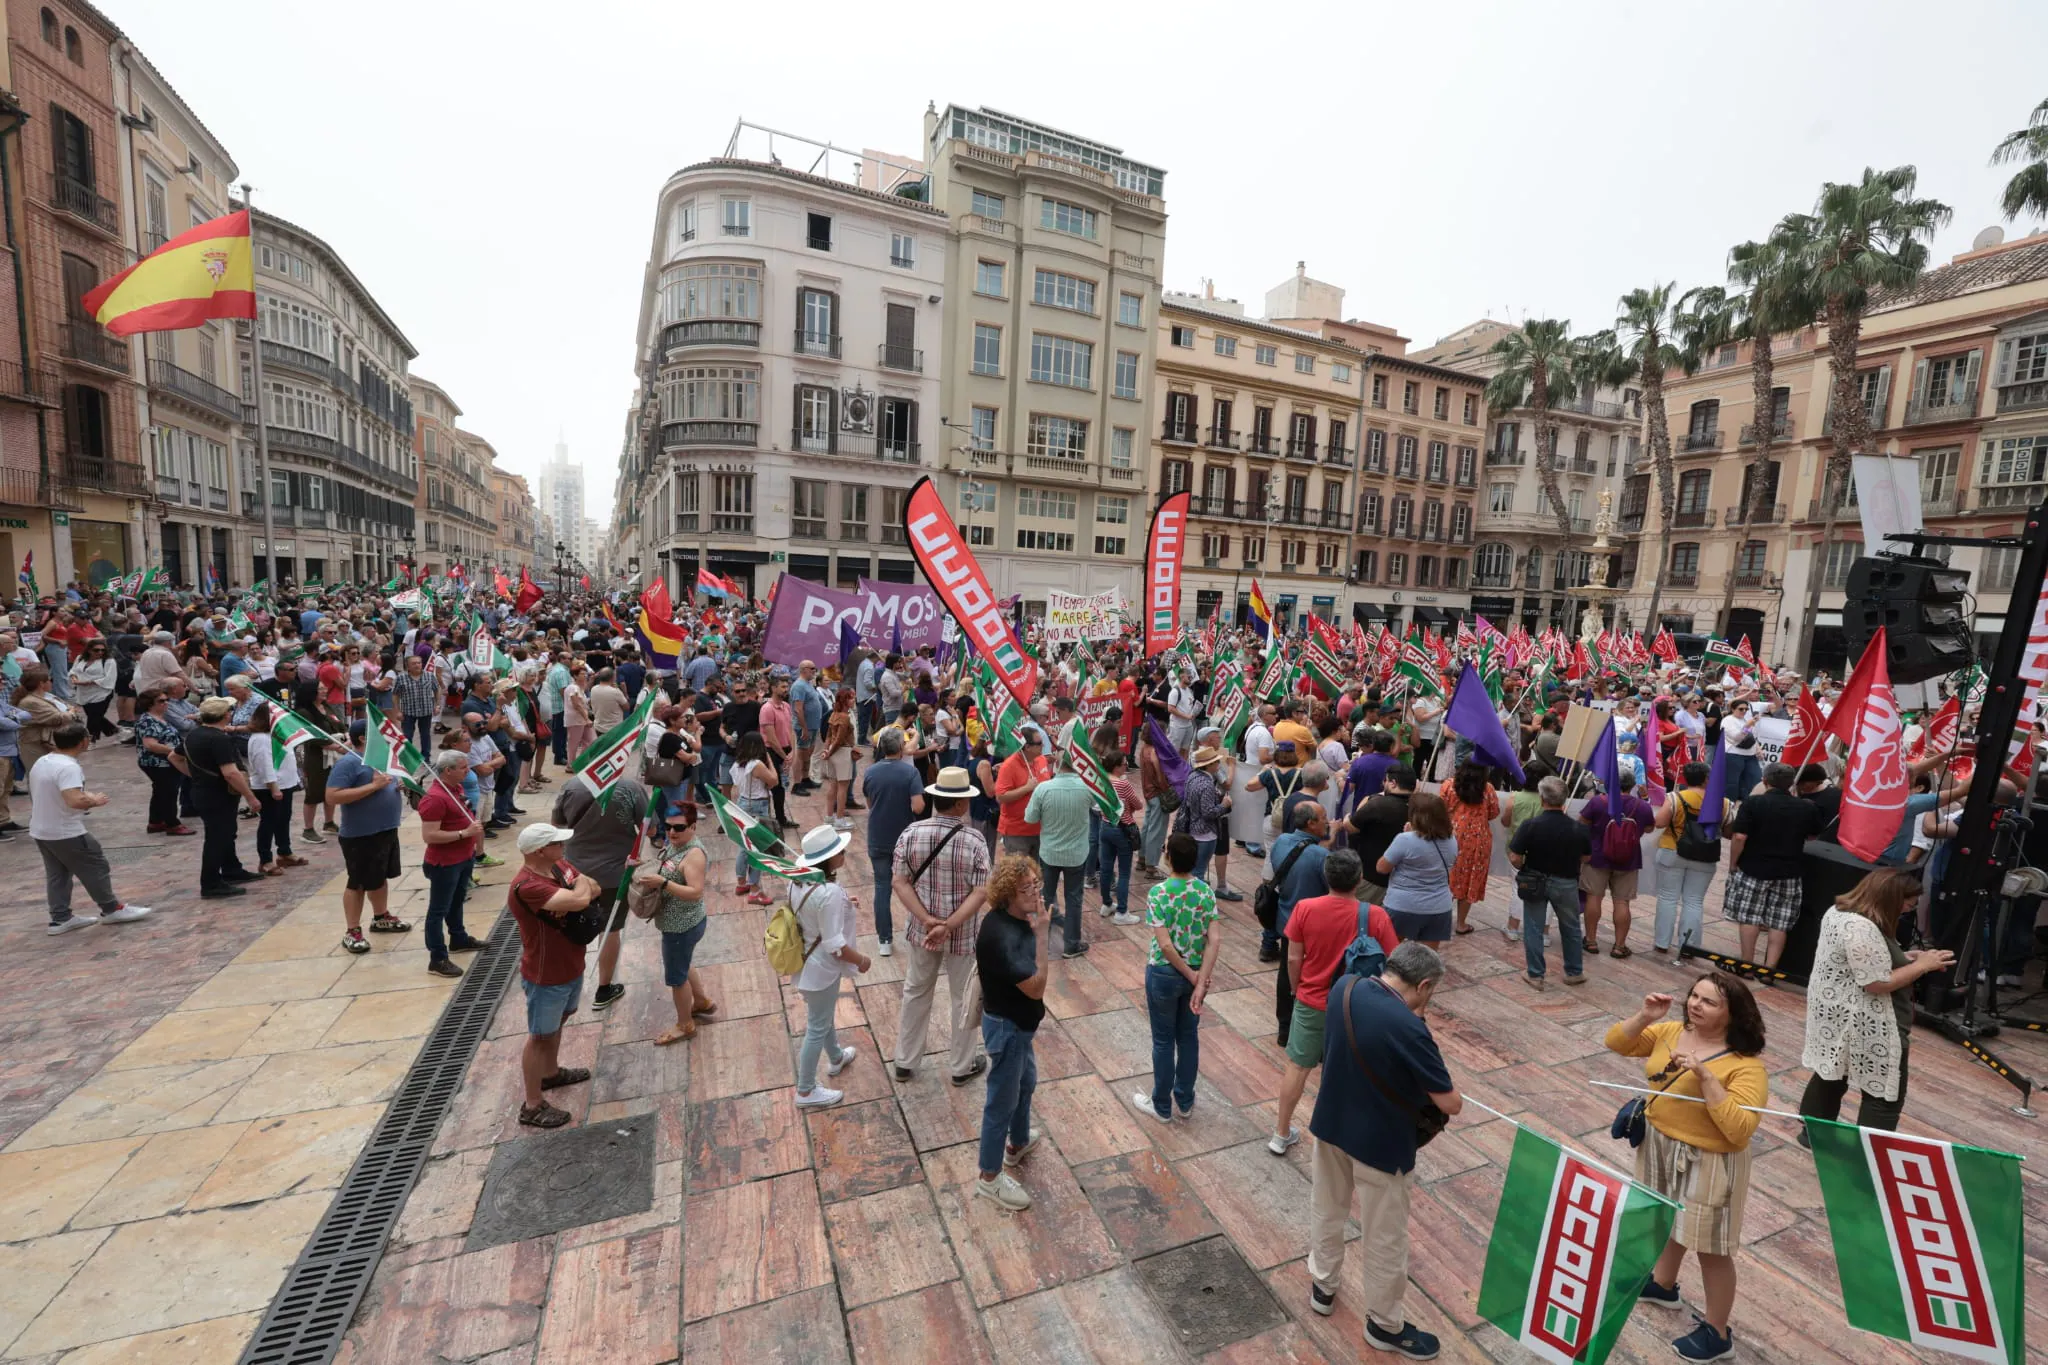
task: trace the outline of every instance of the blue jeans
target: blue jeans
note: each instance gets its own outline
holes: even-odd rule
[[[689,930],[678,932],[662,931],[662,955],[664,974],[664,984],[673,989],[686,984],[692,968],[694,951],[708,929],[708,916]]]
[[[1082,919],[1082,907],[1084,891],[1084,868],[1080,866],[1061,867],[1048,864],[1043,866],[1042,900],[1045,906],[1051,908],[1055,903],[1056,889],[1064,878],[1064,916],[1061,922],[1065,947],[1071,949],[1083,942]]]
[[[429,758],[432,754],[433,730],[433,716],[406,716],[401,720],[401,729],[419,750],[422,758]]]
[[[463,919],[473,859],[466,859],[459,863],[445,864],[426,863],[422,867],[430,887],[424,940],[432,961],[447,958],[449,940],[460,943],[469,942]]]
[[[873,880],[874,921],[878,941],[886,943],[893,942],[892,893],[893,887],[893,853],[877,854],[871,851],[869,855]]]
[[[1096,876],[1099,863],[1100,838],[1103,821],[1099,808],[1091,806],[1089,812],[1089,834],[1088,853],[1085,864],[1088,875]]]
[[[557,711],[547,718],[551,733],[552,750],[558,766],[565,768],[570,760],[567,750],[567,730],[564,711]]]
[[[1218,842],[1217,837],[1201,838],[1197,837],[1195,841],[1196,847],[1196,857],[1192,873],[1193,879],[1208,882],[1207,873]]]
[[[1145,990],[1152,1039],[1153,1107],[1161,1118],[1171,1117],[1171,1105],[1177,1105],[1183,1113],[1191,1111],[1199,1062],[1198,1020],[1191,1008],[1193,984],[1172,965],[1156,964],[1147,966]]]
[[[1133,855],[1132,837],[1123,826],[1104,823],[1100,835],[1098,855],[1098,879],[1102,903],[1117,913],[1128,913],[1129,894]]]
[[[760,868],[748,861],[745,851],[736,851],[734,865],[736,886],[759,887],[762,877]],[[746,813],[763,822],[772,830],[774,826],[772,800],[759,798],[742,798],[735,803]]]
[[[701,748],[699,761],[694,770],[698,794],[698,804],[710,805],[710,792],[718,783],[718,775],[725,752],[724,744],[706,742]]]
[[[1546,887],[1544,899],[1522,899],[1525,964],[1529,976],[1541,979],[1545,974],[1544,938],[1548,911],[1555,910],[1558,918],[1566,977],[1582,975],[1584,937],[1577,878],[1545,877]]]
[[[1026,1031],[1005,1017],[984,1012],[982,1023],[984,1045],[990,1061],[979,1141],[978,1168],[982,1174],[1001,1173],[1005,1144],[1021,1146],[1029,1141],[1031,1101],[1037,1078],[1034,1050],[1035,1031]]]
[[[836,1066],[846,1053],[837,1043],[835,1024],[836,1007],[842,983],[842,978],[835,978],[828,988],[800,992],[807,1005],[807,1021],[800,1052],[797,1087],[799,1094],[809,1093],[815,1086],[820,1055]]]
[[[506,753],[504,767],[497,772],[496,777],[494,819],[500,823],[511,823],[516,819],[515,799],[520,778],[521,760],[515,750]]]
[[[1739,804],[1745,799],[1762,779],[1760,762],[1755,754],[1729,754],[1727,758],[1725,782],[1729,799]]]

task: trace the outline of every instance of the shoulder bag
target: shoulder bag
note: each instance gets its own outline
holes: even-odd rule
[[[1284,882],[1294,864],[1313,841],[1304,836],[1303,840],[1276,869],[1272,878],[1261,882],[1255,889],[1253,903],[1255,917],[1263,929],[1269,932],[1276,931],[1279,908],[1279,884]]]
[[[1366,1062],[1356,1045],[1355,1029],[1351,1009],[1351,994],[1360,978],[1350,976],[1347,980],[1342,1003],[1347,1044],[1354,1063],[1365,1076],[1395,1108],[1409,1117],[1414,1122],[1415,1144],[1418,1150],[1425,1146],[1444,1130],[1448,1123],[1448,1116],[1426,1097],[1420,1108],[1411,1104],[1388,1086]]]
[[[1610,1137],[1627,1140],[1631,1147],[1640,1147],[1646,1136],[1646,1121],[1647,1105],[1656,1095],[1633,1097],[1621,1105],[1610,1127]],[[1681,1069],[1657,1089],[1660,1094],[1687,1072]],[[1705,1060],[1710,1061],[1727,1054],[1730,1049],[1723,1049]]]

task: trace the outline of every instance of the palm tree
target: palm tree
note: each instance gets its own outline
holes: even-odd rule
[[[2000,203],[2008,221],[2025,214],[2048,218],[2048,99],[2032,110],[2026,127],[2009,135],[1997,145],[1991,157],[1991,165],[2026,163],[2008,182]]]
[[[1584,362],[1584,347],[1571,338],[1569,322],[1550,319],[1528,319],[1521,327],[1502,336],[1490,350],[1503,359],[1501,369],[1489,380],[1485,392],[1490,412],[1497,415],[1520,408],[1532,410],[1539,482],[1557,522],[1561,538],[1559,555],[1568,554],[1572,536],[1571,522],[1556,463],[1557,424],[1552,414],[1552,402],[1575,391],[1577,372]]]
[[[1734,291],[1712,286],[1694,291],[1681,301],[1691,370],[1706,353],[1731,340],[1750,342],[1755,443],[1746,478],[1746,496],[1736,515],[1743,539],[1757,522],[1774,483],[1767,477],[1778,420],[1775,398],[1774,337],[1804,329],[1819,312],[1819,302],[1802,288],[1804,281],[1793,267],[1800,243],[1781,227],[1762,242],[1748,241],[1730,250],[1728,272]],[[1741,564],[1740,541],[1731,561],[1714,630],[1726,639]]]
[[[1683,366],[1689,370],[1696,366],[1673,341],[1678,321],[1673,305],[1676,282],[1666,282],[1631,291],[1619,299],[1615,330],[1616,343],[1603,368],[1602,380],[1616,385],[1632,382],[1640,384],[1647,421],[1648,448],[1658,485],[1661,516],[1661,538],[1648,615],[1653,630],[1658,619],[1664,572],[1669,562],[1675,507],[1675,477],[1663,393],[1664,377],[1669,370]]]
[[[1874,291],[1903,289],[1919,278],[1929,261],[1926,240],[1950,221],[1953,212],[1939,201],[1914,197],[1918,172],[1910,165],[1883,171],[1866,168],[1859,183],[1824,183],[1812,215],[1789,215],[1779,226],[1791,248],[1792,269],[1800,290],[1819,301],[1828,336],[1831,389],[1829,407],[1833,417],[1822,495],[1824,524],[1821,546],[1831,545],[1853,453],[1868,451],[1871,427],[1856,371],[1862,318]],[[1802,633],[1805,667],[1809,666],[1826,552],[1818,551],[1809,570]]]

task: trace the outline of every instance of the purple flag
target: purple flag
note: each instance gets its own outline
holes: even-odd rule
[[[1620,792],[1617,739],[1613,720],[1610,715],[1588,759],[1587,766],[1588,773],[1601,784],[1602,791],[1608,796],[1611,809]]]
[[[851,660],[860,647],[860,635],[852,620],[842,616],[838,622],[839,638],[839,658],[842,664]]]
[[[1491,766],[1509,772],[1519,788],[1526,780],[1524,772],[1475,667],[1468,660],[1464,665],[1444,718],[1444,724],[1471,744],[1474,751]]]
[[[1176,793],[1184,796],[1186,783],[1193,768],[1178,751],[1156,718],[1147,718],[1147,735],[1156,753],[1162,773]]]
[[[1699,822],[1703,833],[1717,838],[1725,809],[1727,776],[1725,751],[1717,734],[1715,750],[1711,760],[1710,771],[1704,794]]]

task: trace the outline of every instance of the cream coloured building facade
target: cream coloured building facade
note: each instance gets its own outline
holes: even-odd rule
[[[999,595],[1020,594],[1029,606],[1042,607],[1048,590],[1095,592],[1116,585],[1133,601],[1151,511],[1162,488],[1147,478],[1166,222],[1162,171],[1130,159],[1116,148],[990,110],[951,106],[926,112],[924,156],[931,203],[943,211],[950,244],[943,281],[944,323],[938,351],[945,398],[940,480],[960,525]]]

